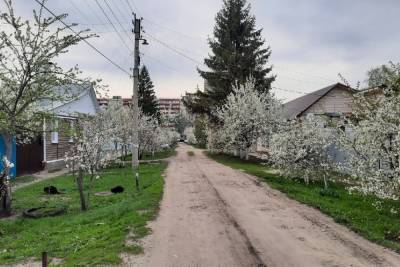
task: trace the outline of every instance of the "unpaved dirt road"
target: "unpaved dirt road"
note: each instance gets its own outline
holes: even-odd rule
[[[178,155],[172,158],[166,173],[165,191],[158,219],[150,225],[154,233],[144,240],[145,254],[138,257],[124,257],[124,266],[269,266],[283,267],[288,266],[312,267],[317,266],[400,266],[400,255],[365,240],[316,210],[289,199],[284,195],[259,182],[253,177],[210,160],[201,151],[182,144],[178,149]],[[196,152],[194,156],[187,156],[188,149]]]

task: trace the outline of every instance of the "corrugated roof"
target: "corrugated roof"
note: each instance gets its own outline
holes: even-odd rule
[[[348,87],[340,83],[337,83],[321,89],[305,95],[288,102],[283,105],[283,113],[285,118],[290,120],[294,119],[306,110],[333,89],[339,86],[345,88],[349,89]]]

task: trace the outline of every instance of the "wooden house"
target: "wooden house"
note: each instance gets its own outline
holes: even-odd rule
[[[76,120],[82,115],[94,115],[99,111],[99,107],[94,89],[92,85],[78,85],[72,84],[53,88],[53,94],[62,96],[63,101],[56,97],[57,100],[47,100],[40,103],[42,110],[51,115],[51,119],[43,120],[43,133],[29,144],[17,146],[17,175],[35,172],[45,169],[50,172],[59,170],[65,167],[65,156],[74,141],[73,136],[73,130]]]
[[[304,118],[311,114],[320,116],[324,116],[328,118],[338,117],[352,113],[353,99],[353,95],[356,91],[353,89],[340,83],[337,83],[295,99],[283,105],[283,113],[285,118],[289,120]]]

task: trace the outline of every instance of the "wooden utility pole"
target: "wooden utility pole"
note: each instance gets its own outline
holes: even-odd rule
[[[134,19],[133,24],[134,28],[133,32],[135,36],[134,53],[133,83],[133,95],[132,99],[133,111],[133,124],[132,149],[132,168],[135,179],[136,185],[136,189],[138,190],[140,189],[139,178],[139,132],[138,128],[139,116],[138,90],[139,78],[140,54],[139,50],[140,46],[140,41],[143,41],[142,45],[148,45],[147,41],[141,37],[141,18],[138,19],[134,13]]]

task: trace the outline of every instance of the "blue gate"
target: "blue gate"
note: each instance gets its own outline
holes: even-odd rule
[[[15,178],[16,174],[16,145],[15,138],[13,139],[12,150],[12,158],[8,160],[14,164],[14,166],[10,171],[10,176],[13,178]],[[3,169],[3,165],[1,160],[6,153],[6,149],[5,142],[2,136],[0,134],[0,171],[4,170]]]

